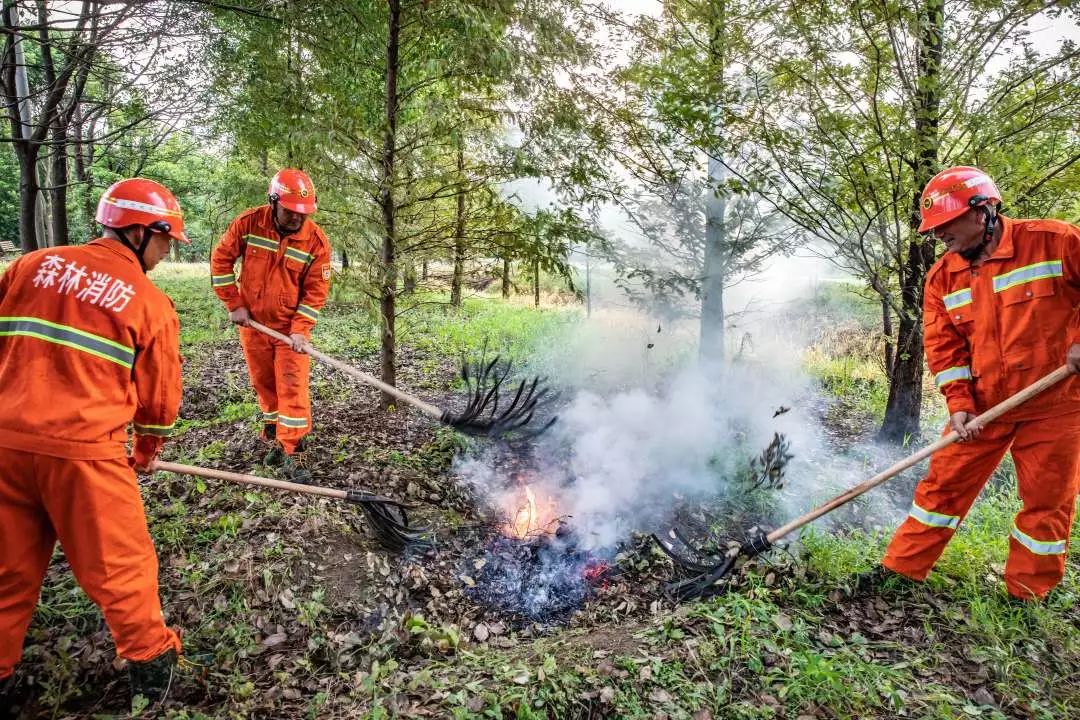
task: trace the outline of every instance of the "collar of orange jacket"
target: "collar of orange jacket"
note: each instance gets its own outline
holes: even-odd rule
[[[1013,257],[1015,253],[1013,238],[1013,230],[1014,222],[1005,216],[999,216],[999,222],[1002,229],[1002,234],[997,247],[989,259],[1007,259]],[[943,260],[944,268],[950,272],[966,271],[971,269],[971,263],[956,252],[947,252]]]
[[[131,264],[137,266],[142,269],[140,264],[132,249],[123,243],[115,239],[107,237],[100,237],[87,244],[96,245],[100,245],[112,251],[123,258]]]

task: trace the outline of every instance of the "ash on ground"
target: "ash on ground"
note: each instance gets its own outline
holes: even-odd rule
[[[485,546],[481,556],[470,561],[476,584],[466,590],[466,595],[479,604],[492,608],[515,623],[558,624],[581,607],[612,572],[611,558],[615,552],[584,550],[579,547],[573,532],[564,525],[554,534],[528,537],[522,539],[496,534]]]

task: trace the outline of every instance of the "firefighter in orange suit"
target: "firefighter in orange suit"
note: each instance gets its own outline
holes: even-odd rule
[[[1080,380],[1072,378],[983,427],[967,431],[966,422],[1067,362],[1074,373],[1080,372],[1080,228],[1055,220],[1014,220],[998,213],[1001,197],[992,179],[973,167],[954,167],[937,174],[923,191],[921,232],[931,232],[944,243],[946,252],[928,272],[924,296],[925,349],[930,368],[952,414],[946,431],[957,430],[962,440],[935,453],[927,475],[917,486],[910,513],[890,543],[883,561],[884,568],[916,581],[924,580],[1005,453],[1011,452],[1017,472],[1019,494],[1023,504],[1011,529],[1005,579],[1008,594],[1023,601],[1041,598],[1062,580],[1077,495],[1080,458]]]
[[[179,322],[171,300],[145,276],[168,252],[171,240],[187,243],[180,207],[170,190],[147,179],[127,179],[114,184],[100,198],[95,219],[103,226],[103,236],[83,246],[46,248],[19,257],[0,278],[0,404],[12,411],[0,415],[0,688],[0,699],[11,711],[15,667],[21,656],[23,643],[57,539],[79,584],[102,611],[120,657],[128,660],[133,693],[157,700],[168,688],[181,646],[177,633],[165,625],[158,593],[158,565],[133,468],[147,470],[173,427],[181,400]],[[134,430],[133,454],[127,458],[128,425]]]
[[[264,462],[270,466],[280,466],[289,481],[311,483],[311,475],[301,462],[302,441],[311,429],[309,385],[310,356],[303,351],[328,295],[331,270],[329,242],[320,227],[308,217],[317,210],[315,189],[309,177],[302,170],[282,169],[272,178],[268,191],[269,204],[247,211],[234,220],[211,255],[212,287],[228,309],[230,321],[242,326],[239,332],[251,380],[259,401],[263,425],[262,438],[275,444]],[[246,325],[252,319],[290,337],[290,343],[280,342]],[[233,270],[238,259],[242,263],[239,277]]]

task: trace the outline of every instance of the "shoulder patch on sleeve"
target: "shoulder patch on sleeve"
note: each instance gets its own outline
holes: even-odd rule
[[[322,266],[322,278],[325,280],[329,280],[331,276],[331,265],[328,263]]]

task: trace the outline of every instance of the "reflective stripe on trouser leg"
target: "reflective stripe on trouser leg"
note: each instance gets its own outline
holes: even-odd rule
[[[38,456],[0,447],[0,680],[10,675],[21,658],[24,638],[38,600],[42,583],[51,557],[56,538],[44,508],[40,503],[33,460]]]
[[[274,367],[274,340],[251,328],[239,327],[239,333],[251,383],[256,393],[261,412],[265,423],[275,422],[278,409],[278,399],[276,387],[276,375]],[[273,420],[267,417],[273,415]]]
[[[114,639],[118,655],[128,660],[143,661],[155,658],[170,649],[181,650],[177,634],[165,625],[159,597],[157,556],[150,536],[135,474],[124,459],[106,460],[74,460],[37,456],[35,465],[42,484],[42,499],[75,577],[88,596],[100,607]]]
[[[1006,564],[1005,581],[1009,593],[1020,598],[1042,597],[1059,583],[1065,572],[1068,540],[1074,516],[1080,460],[1080,412],[1068,415],[1019,423],[1012,451],[1018,478],[1018,489],[1023,505],[1014,522],[1009,541],[1009,556]]]
[[[288,454],[294,453],[300,440],[308,434],[311,428],[311,417],[309,388],[310,356],[305,353],[298,353],[283,344],[275,346],[275,366],[278,397],[278,419],[277,438]]]
[[[984,429],[978,439],[950,445],[935,453],[930,460],[929,471],[916,488],[911,511],[890,542],[883,561],[887,568],[917,580],[924,580],[952,537],[959,522],[965,515],[1005,453],[1011,440],[1013,424],[992,423]]]

